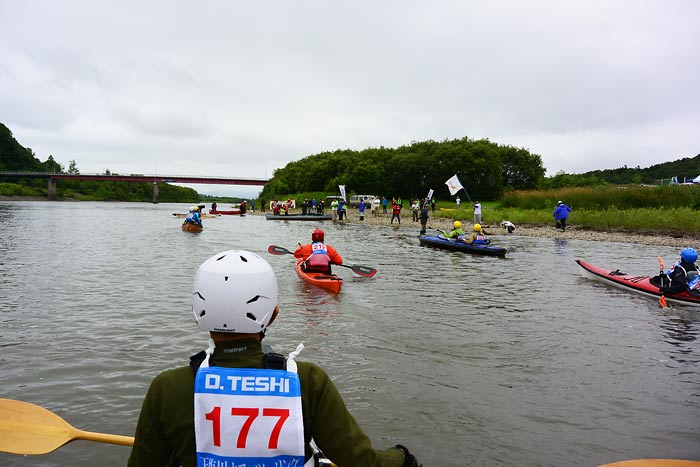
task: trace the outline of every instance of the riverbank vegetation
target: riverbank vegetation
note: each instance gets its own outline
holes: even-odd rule
[[[623,230],[672,233],[700,231],[700,185],[668,185],[673,176],[680,182],[700,174],[700,156],[658,164],[648,168],[628,167],[577,174],[560,173],[552,177],[546,177],[541,157],[522,148],[500,145],[485,139],[475,140],[464,138],[438,142],[429,140],[395,148],[370,148],[359,151],[345,149],[308,156],[275,171],[273,177],[261,192],[258,202],[290,199],[325,199],[327,195],[339,195],[339,185],[346,186],[346,195],[361,194],[403,198],[405,210],[413,199],[422,199],[432,188],[439,208],[432,216],[469,221],[474,217],[470,200],[482,200],[484,223],[495,224],[506,219],[516,224],[553,225],[552,213],[558,200],[562,200],[573,209],[568,225],[597,230]],[[151,184],[119,182],[62,181],[57,186],[58,197],[80,200],[153,201]],[[0,123],[0,171],[55,172],[63,173],[66,169],[51,156],[43,163],[38,159],[30,148],[23,148],[13,137],[9,129]],[[221,198],[200,195],[193,189],[158,183],[159,200],[165,202],[241,202],[239,198]],[[14,197],[47,196],[46,179],[28,179],[5,184],[0,178],[0,195]],[[464,186],[455,196],[451,196],[444,182],[456,174]],[[74,159],[65,173],[79,173]],[[454,198],[462,197],[463,204],[457,210]]]
[[[509,220],[515,224],[540,225],[554,225],[553,212],[558,200],[564,201],[573,211],[570,215],[568,225],[593,230],[621,230],[674,235],[700,232],[700,185],[655,186],[653,187],[631,186],[583,188],[579,187],[553,190],[539,190],[508,192],[500,201],[482,203],[484,223],[497,224],[502,220]],[[473,220],[473,208],[468,204],[456,210],[455,203],[438,203],[444,207],[433,215],[437,217],[447,217],[469,221]]]
[[[497,144],[484,139],[474,140],[466,137],[442,142],[428,141],[418,142],[396,148],[369,148],[361,151],[349,150],[340,150],[312,155],[290,163],[274,172],[274,176],[261,192],[261,197],[267,199],[284,199],[284,193],[319,192],[337,194],[339,185],[343,185],[354,194],[371,193],[389,196],[400,196],[406,199],[426,196],[431,188],[435,190],[435,196],[440,199],[448,199],[450,195],[444,182],[456,174],[472,196],[481,199],[499,199],[505,191],[534,189],[545,173],[540,156],[525,149]]]

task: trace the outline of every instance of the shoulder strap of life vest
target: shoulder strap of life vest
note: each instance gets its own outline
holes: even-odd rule
[[[286,370],[286,359],[284,355],[272,352],[264,354],[263,359],[263,368],[269,369]],[[189,365],[193,373],[196,374],[199,368],[206,357],[206,351],[200,351],[200,352],[190,357]]]

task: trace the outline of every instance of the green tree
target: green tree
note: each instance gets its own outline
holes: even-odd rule
[[[75,160],[71,160],[69,163],[69,167],[67,173],[70,174],[80,174],[79,169],[78,171],[77,165]]]

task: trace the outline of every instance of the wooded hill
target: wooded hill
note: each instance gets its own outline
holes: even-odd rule
[[[582,174],[560,174],[546,178],[541,157],[525,149],[499,145],[488,140],[473,140],[465,138],[455,140],[414,142],[410,145],[397,148],[371,148],[360,151],[340,150],[312,155],[290,163],[274,172],[274,176],[261,193],[261,197],[271,199],[285,194],[311,192],[339,193],[338,185],[345,185],[348,194],[372,194],[389,197],[398,196],[409,199],[424,197],[432,187],[435,191],[435,198],[447,199],[451,196],[444,182],[456,174],[472,200],[498,200],[508,191],[627,184],[659,184],[662,178],[667,185],[672,176],[680,180],[700,175],[700,156],[662,163],[646,168],[623,168],[587,172]]]
[[[361,151],[339,150],[312,155],[290,163],[274,172],[273,177],[260,194],[262,198],[272,199],[282,194],[310,192],[338,193],[338,185],[345,185],[348,193],[371,194],[409,198],[426,197],[430,188],[434,189],[436,198],[448,198],[450,194],[444,182],[456,174],[472,199],[498,199],[504,191],[534,189],[546,173],[540,156],[521,148],[500,145],[485,139],[473,140],[466,137],[440,142],[430,140],[396,148],[369,148]]]

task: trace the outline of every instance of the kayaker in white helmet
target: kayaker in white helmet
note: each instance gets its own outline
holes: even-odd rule
[[[197,326],[211,335],[208,348],[190,358],[190,365],[162,372],[152,382],[145,397],[136,429],[134,443],[128,462],[129,467],[227,465],[318,465],[312,440],[329,459],[339,466],[420,467],[415,457],[401,444],[387,449],[374,449],[370,440],[347,409],[334,383],[324,370],[311,363],[294,361],[303,348],[301,344],[288,356],[263,352],[261,340],[279,313],[277,279],[270,265],[259,256],[248,251],[234,250],[219,253],[206,260],[197,270],[192,291],[192,309]]]

